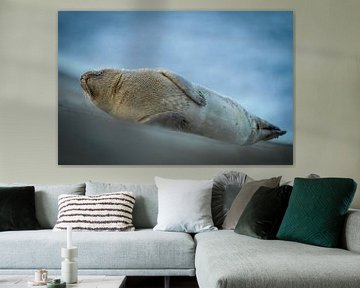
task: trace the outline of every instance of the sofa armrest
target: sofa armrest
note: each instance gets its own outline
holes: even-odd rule
[[[360,253],[360,210],[349,210],[345,220],[343,232],[343,248],[347,249],[347,250],[355,252]]]

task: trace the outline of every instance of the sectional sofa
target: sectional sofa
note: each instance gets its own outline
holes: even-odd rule
[[[100,193],[123,191],[133,191],[137,197],[133,213],[133,220],[136,230],[132,232],[73,232],[73,244],[78,247],[78,258],[79,274],[131,275],[136,276],[166,276],[165,286],[169,286],[168,276],[196,276],[200,288],[271,287],[302,287],[360,287],[360,211],[354,210],[348,212],[344,228],[342,248],[324,248],[295,242],[275,240],[262,240],[238,234],[231,230],[222,230],[200,233],[193,235],[189,233],[152,231],[157,222],[157,189],[155,185],[129,185],[125,184],[89,182],[85,184],[67,185],[35,185],[35,196],[36,214],[42,229],[38,230],[0,232],[0,275],[13,274],[28,274],[37,269],[44,268],[49,269],[49,276],[59,274],[61,262],[60,249],[66,245],[66,233],[53,231],[57,216],[57,199],[60,194],[92,195]],[[13,184],[0,184],[0,186],[13,186]]]

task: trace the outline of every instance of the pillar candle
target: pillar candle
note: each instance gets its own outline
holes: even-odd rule
[[[72,248],[72,228],[69,224],[69,226],[67,226],[67,246],[68,250],[70,248]]]

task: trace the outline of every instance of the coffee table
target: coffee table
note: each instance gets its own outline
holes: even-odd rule
[[[67,284],[67,288],[124,288],[125,286],[126,276],[94,276],[80,275],[78,278],[78,284]],[[47,286],[28,286],[28,281],[32,281],[33,277],[28,275],[24,276],[14,275],[8,276],[4,276],[0,275],[0,288],[17,288],[32,287],[43,288]],[[51,279],[57,278],[50,275]]]

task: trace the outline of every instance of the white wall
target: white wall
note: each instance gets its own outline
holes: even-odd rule
[[[207,1],[203,0],[189,1],[109,0],[105,1],[85,0],[72,1],[62,0],[1,0],[0,5],[0,182],[25,182],[64,183],[81,182],[89,179],[96,180],[127,182],[152,182],[155,175],[180,178],[208,178],[223,170],[234,169],[244,171],[256,178],[281,175],[286,179],[296,176],[304,176],[312,172],[325,176],[340,176],[353,178],[360,184],[360,32],[360,1],[355,0],[271,1]],[[294,166],[129,166],[57,166],[57,10],[122,10],[190,9],[215,10],[293,10],[295,17],[295,139],[294,152]],[[360,207],[359,191],[352,206]]]

